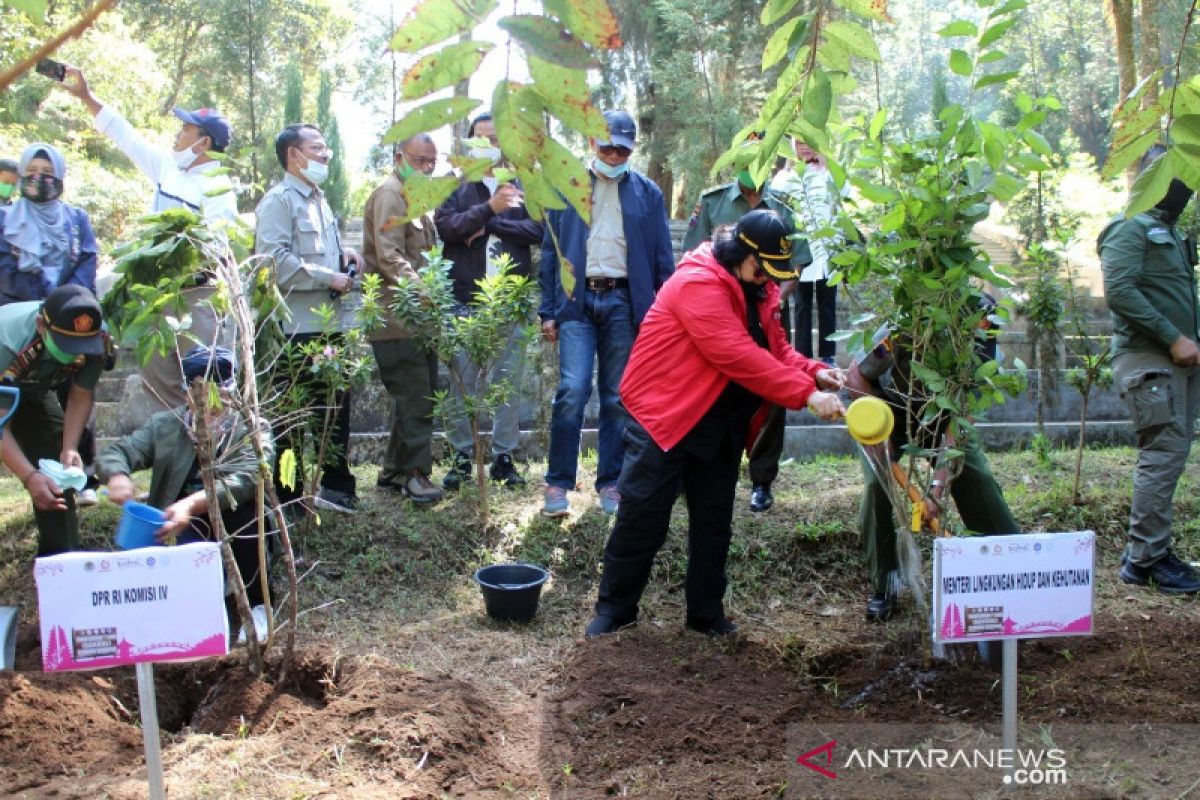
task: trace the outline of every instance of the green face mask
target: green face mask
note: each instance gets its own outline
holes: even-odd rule
[[[0,200],[7,200],[12,196],[16,188],[16,184],[0,183]]]
[[[63,365],[69,365],[74,363],[75,357],[59,348],[54,341],[52,336],[48,332],[43,334],[43,340],[47,351],[55,361]]]
[[[402,181],[406,181],[416,172],[415,168],[405,159],[397,166],[396,171],[398,176]]]

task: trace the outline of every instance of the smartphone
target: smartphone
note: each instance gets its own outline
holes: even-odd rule
[[[53,59],[45,58],[39,61],[35,67],[36,72],[59,82],[64,82],[66,68],[64,64]]]

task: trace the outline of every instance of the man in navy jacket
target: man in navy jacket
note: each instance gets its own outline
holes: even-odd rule
[[[465,182],[435,211],[435,225],[444,244],[444,256],[454,263],[450,272],[455,298],[462,314],[468,314],[476,301],[477,283],[493,271],[496,257],[506,253],[512,260],[511,273],[528,277],[532,274],[531,246],[541,243],[545,226],[531,219],[523,206],[523,195],[517,182],[500,184],[490,171],[481,181]],[[509,399],[496,410],[493,421],[491,478],[510,486],[526,484],[513,462],[513,454],[519,445],[520,397],[527,341],[519,324],[510,330],[506,347],[491,379],[508,381]],[[485,387],[478,386],[479,370],[463,353],[458,355],[453,366],[458,376],[449,387],[457,403],[446,434],[454,451],[454,461],[443,482],[444,489],[456,490],[472,473],[473,435],[462,405],[460,388],[472,394],[482,393]],[[484,113],[473,119],[468,129],[467,138],[487,139],[491,146],[471,149],[471,157],[501,159],[492,115]]]
[[[598,361],[597,378],[600,404],[596,487],[604,513],[615,513],[620,498],[616,488],[624,453],[625,412],[620,406],[618,389],[638,326],[652,304],[655,294],[674,271],[667,211],[661,191],[651,180],[629,168],[629,159],[635,146],[636,125],[628,114],[620,110],[605,112],[609,141],[591,140],[594,153],[591,169],[593,188],[592,225],[587,225],[573,208],[548,213],[548,231],[543,241],[540,274],[542,301],[539,311],[544,339],[559,345],[560,382],[553,402],[543,515],[555,517],[568,514],[567,491],[575,488],[581,430],[585,408],[591,394],[593,365]]]

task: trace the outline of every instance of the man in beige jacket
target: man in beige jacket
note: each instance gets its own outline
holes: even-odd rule
[[[433,396],[438,368],[435,356],[420,340],[411,337],[389,311],[385,326],[370,336],[382,382],[394,401],[391,431],[377,487],[399,491],[418,504],[431,504],[441,499],[444,492],[430,481],[432,470]],[[418,134],[402,142],[396,151],[394,172],[372,193],[365,206],[363,230],[363,252],[366,274],[380,274],[383,286],[381,301],[388,307],[393,301],[393,288],[400,277],[415,277],[424,260],[424,253],[437,243],[434,222],[429,214],[403,224],[398,224],[408,210],[402,193],[404,181],[418,171],[431,174],[437,159],[436,145],[427,134]]]

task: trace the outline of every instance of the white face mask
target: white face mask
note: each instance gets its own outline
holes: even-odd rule
[[[173,155],[176,166],[181,170],[188,170],[194,163],[199,156],[199,154],[195,152],[190,147],[180,150],[174,151]]]
[[[327,164],[309,158],[307,166],[300,170],[301,174],[309,181],[318,186],[322,184],[328,176],[329,168]]]
[[[484,159],[489,159],[494,163],[498,163],[502,156],[500,148],[494,147],[488,147],[486,148],[471,148],[468,153],[471,158]]]

